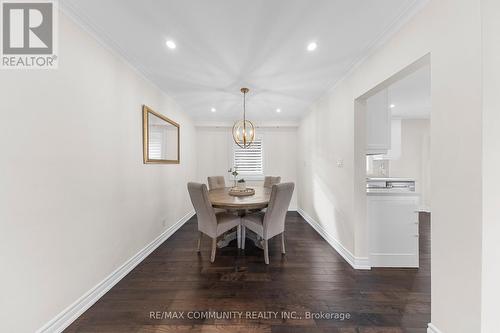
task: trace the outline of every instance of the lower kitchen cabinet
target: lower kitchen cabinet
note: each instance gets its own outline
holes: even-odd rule
[[[419,266],[419,237],[418,233],[419,227],[418,214],[417,210],[419,203],[419,198],[418,194],[410,193],[369,193],[367,196],[367,214],[369,229],[370,257],[370,263],[372,267],[410,267],[414,268]]]

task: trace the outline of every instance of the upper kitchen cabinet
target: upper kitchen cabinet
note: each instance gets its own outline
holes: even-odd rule
[[[391,113],[389,103],[388,90],[385,89],[367,99],[366,103],[367,117],[366,115],[367,125],[367,141],[366,154],[368,155],[387,154],[388,150],[391,149]]]
[[[391,147],[386,154],[376,155],[372,158],[375,160],[396,160],[400,159],[401,155],[402,139],[402,119],[395,118],[397,119],[392,118],[391,123]]]

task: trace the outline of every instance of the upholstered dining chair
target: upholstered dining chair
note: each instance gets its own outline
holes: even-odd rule
[[[226,187],[225,182],[225,178],[222,176],[211,176],[207,177],[208,182],[208,186],[209,190],[217,189]]]
[[[225,178],[222,176],[209,176],[208,178],[207,176],[208,188],[210,190],[212,190],[221,188],[225,188]],[[214,208],[216,214],[217,213],[222,212],[226,212],[226,210],[217,208]]]
[[[264,183],[263,187],[269,187],[269,188],[276,184],[279,184],[281,181],[281,177],[279,176],[265,176]]]
[[[265,176],[264,180],[264,184],[263,187],[267,188],[271,188],[273,185],[278,184],[281,182],[281,177],[279,176]],[[259,212],[259,211],[266,212],[267,209],[265,208],[261,209],[253,209],[249,210],[250,213]]]
[[[189,182],[187,186],[189,194],[197,216],[199,234],[198,243],[198,252],[200,252],[201,238],[204,233],[212,239],[212,245],[210,261],[214,263],[217,245],[217,237],[221,235],[227,231],[236,227],[238,230],[237,235],[241,236],[240,227],[240,217],[231,213],[223,212],[215,213],[208,196],[208,191],[206,185],[204,184]],[[240,238],[236,241],[241,244]]]
[[[243,250],[245,246],[246,228],[247,228],[254,232],[263,239],[264,257],[266,264],[269,264],[268,245],[268,240],[277,235],[281,235],[281,250],[284,255],[285,251],[285,241],[284,239],[285,223],[286,214],[290,203],[294,188],[294,183],[289,182],[273,185],[271,190],[270,201],[266,212],[259,212],[247,215],[242,218],[241,243],[241,247]]]

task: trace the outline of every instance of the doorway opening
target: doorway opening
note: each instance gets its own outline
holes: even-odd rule
[[[360,237],[366,245],[371,267],[412,268],[428,275],[428,282],[430,287],[430,215],[431,211],[430,178],[431,79],[430,70],[431,66],[430,55],[426,55],[371,89],[355,100],[355,208],[358,224],[363,232]]]

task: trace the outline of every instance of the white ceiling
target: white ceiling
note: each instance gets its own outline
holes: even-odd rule
[[[394,105],[391,111],[393,117],[407,119],[422,119],[430,118],[431,106],[431,78],[430,65],[426,65],[393,84],[388,89],[389,99],[389,103]]]
[[[338,80],[376,44],[400,22],[408,17],[424,0],[256,0],[252,1],[232,0],[140,0],[62,0],[63,8],[112,47],[178,102],[183,109],[197,121],[234,121],[241,116],[242,97],[239,90],[243,85],[250,88],[248,99],[248,118],[258,121],[289,121],[299,119],[309,106]],[[317,51],[307,53],[306,46],[311,41],[317,41]],[[165,44],[167,39],[173,39],[178,47],[174,50],[168,49]],[[218,109],[215,113],[210,112],[211,107]],[[283,111],[277,114],[276,108]]]

